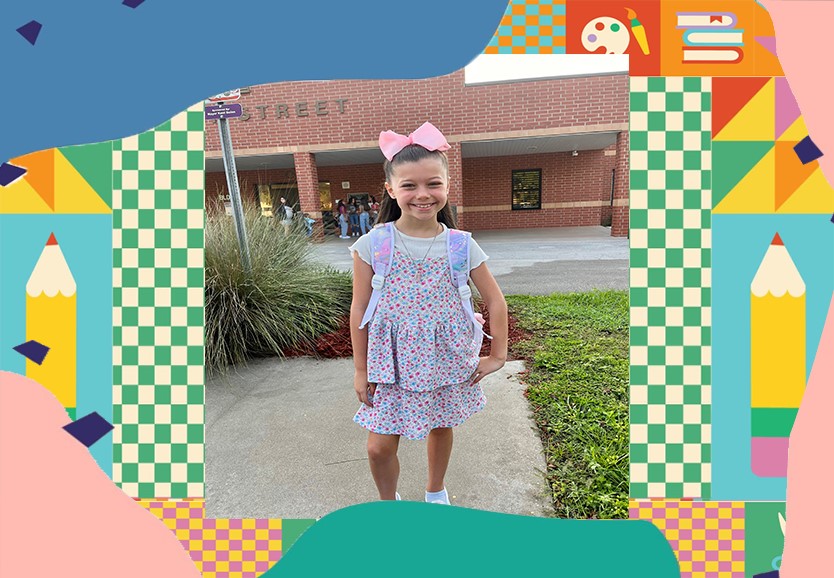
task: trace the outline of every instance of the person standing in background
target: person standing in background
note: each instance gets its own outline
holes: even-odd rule
[[[293,213],[292,208],[288,205],[285,198],[281,196],[280,200],[280,204],[275,214],[275,218],[279,219],[284,228],[284,233],[287,234],[292,223]]]
[[[370,207],[369,205],[370,213],[370,221],[371,227],[375,225],[377,221],[379,212],[379,204],[374,196],[370,196]]]
[[[359,220],[357,204],[356,198],[350,201],[348,208],[348,213],[350,228],[350,236],[360,236],[359,229]]]
[[[347,209],[344,204],[341,200],[337,200],[337,208],[338,220],[340,228],[340,239],[345,239],[350,238],[348,235],[348,230]]]
[[[371,228],[369,220],[369,212],[365,210],[363,203],[358,206],[358,212],[359,226],[361,231],[361,235],[365,235]]]

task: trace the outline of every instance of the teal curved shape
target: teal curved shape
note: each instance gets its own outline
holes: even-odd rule
[[[394,576],[398,577],[483,576],[531,576],[585,578],[680,578],[679,566],[671,547],[660,531],[651,522],[636,520],[574,520],[527,517],[413,502],[375,502],[342,509],[324,517],[307,530],[277,564],[262,576],[269,578],[296,578],[316,576]]]

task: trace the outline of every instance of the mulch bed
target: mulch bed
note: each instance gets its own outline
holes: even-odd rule
[[[342,321],[339,328],[335,331],[322,335],[311,345],[302,346],[285,351],[284,356],[291,357],[310,356],[327,359],[352,357],[352,351],[349,322],[347,315]],[[518,327],[517,320],[510,314],[508,321],[509,339],[509,358],[513,359],[513,346],[517,343],[528,338],[530,333]],[[480,311],[486,320],[485,331],[489,334],[489,314],[485,307],[481,304]],[[481,353],[482,357],[489,354],[489,340],[485,340]]]

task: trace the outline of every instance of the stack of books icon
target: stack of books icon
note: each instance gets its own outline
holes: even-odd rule
[[[743,59],[743,29],[734,28],[737,22],[736,14],[727,12],[678,12],[677,17],[677,29],[684,29],[683,40],[682,63],[687,64],[731,64],[739,62]]]

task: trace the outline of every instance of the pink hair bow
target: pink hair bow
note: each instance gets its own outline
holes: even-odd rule
[[[407,146],[413,144],[419,145],[430,151],[445,151],[451,148],[443,135],[435,126],[428,122],[426,122],[406,137],[389,130],[380,133],[379,140],[379,145],[385,157],[390,161],[397,154]]]

